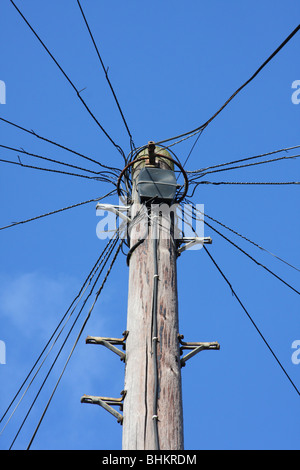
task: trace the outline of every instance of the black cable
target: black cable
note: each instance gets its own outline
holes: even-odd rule
[[[223,185],[296,185],[300,184],[300,182],[296,181],[280,182],[222,182],[216,182],[204,181],[199,183],[200,184],[204,184]]]
[[[43,47],[48,54],[57,66],[68,82],[76,93],[79,99],[95,122],[109,140],[121,154],[126,161],[124,152],[119,145],[117,145],[111,137],[103,127],[92,112],[86,103],[81,96],[79,91],[66,73],[62,68],[53,55],[28,21],[16,5],[13,0],[10,0],[11,3],[15,8],[30,29]]]
[[[126,260],[127,266],[129,266],[131,257],[136,248],[143,243],[145,239],[143,238],[141,238],[131,247],[127,254]]]
[[[141,146],[132,150],[131,150],[126,159],[126,164],[127,164],[131,161],[136,158],[138,154],[142,152],[142,150],[146,149],[148,146],[149,145],[144,145],[142,146]]]
[[[260,245],[234,230],[223,223],[208,215],[207,212],[203,213],[198,209],[196,209],[197,212],[215,222],[233,233],[238,236],[255,246],[265,252],[271,255],[280,261],[284,263],[290,267],[300,272],[300,269],[289,263],[283,259],[271,252]],[[196,218],[200,221],[203,221],[203,219]]]
[[[5,163],[11,164],[27,168],[50,172],[60,174],[68,175],[77,177],[82,178],[99,181],[103,182],[112,183],[112,180],[109,179],[104,177],[99,176],[91,176],[74,173],[64,171],[47,168],[39,167],[22,163],[20,159],[19,162],[16,162],[4,159],[0,159],[0,162]]]
[[[292,290],[300,296],[300,292],[292,286],[285,281],[280,277],[268,268],[259,262],[244,250],[228,238],[223,234],[216,229],[207,222],[204,219],[204,223],[223,238],[229,242],[232,245],[244,254],[256,264],[264,269],[280,281]]]
[[[183,170],[190,157],[200,137],[202,133],[202,130],[197,136],[194,143],[193,144],[182,166]],[[179,171],[179,173],[176,179],[177,182],[180,176],[181,172],[182,171]],[[168,149],[169,151],[171,150],[169,149]]]
[[[68,321],[74,312],[77,305],[75,303],[77,301],[77,304],[88,287],[91,283],[93,278],[100,267],[102,260],[105,255],[105,253],[108,249],[111,242],[109,242],[101,253],[93,267],[84,282],[78,293],[63,316],[44,347],[42,351],[39,355],[34,364],[19,388],[0,420],[0,424],[5,417],[23,388],[33,372],[37,365],[40,361],[51,342],[60,327],[67,316],[73,307],[72,313],[71,312],[67,321]],[[23,395],[17,406],[19,406],[20,401],[22,400],[29,387],[32,383],[35,378],[41,367],[40,366],[24,394]],[[65,324],[56,338],[49,352],[50,352],[52,348],[62,332],[66,325]],[[1,431],[0,436],[8,423],[7,421],[5,427]],[[14,410],[10,417],[8,421],[10,420],[15,410]],[[73,309],[74,304],[76,305]],[[47,358],[48,352],[46,356]]]
[[[191,182],[191,185],[194,184],[194,188],[191,193],[186,197],[193,197],[194,194],[198,186],[202,184],[221,185],[250,185],[274,186],[278,185],[281,186],[292,185],[296,185],[300,184],[300,182],[295,181],[283,182],[228,182],[224,181],[218,182],[204,181],[201,181],[197,182]]]
[[[189,184],[192,185],[194,184],[195,186],[192,192],[188,197],[192,197],[195,191],[199,184],[203,184],[224,185],[228,184],[237,185],[284,185],[299,184],[299,182],[227,182],[221,181],[223,182],[197,181],[206,175],[209,174],[247,167],[263,164],[271,163],[282,160],[299,158],[300,156],[298,153],[298,155],[278,157],[273,159],[265,160],[263,161],[228,167],[229,168],[219,168],[208,171],[203,172],[199,174],[200,169],[193,173],[197,173],[198,175],[193,177],[193,176],[189,178]],[[255,158],[259,158],[256,155],[255,157],[250,157],[239,161],[243,161]],[[216,165],[215,167],[223,166],[227,164],[222,164],[220,165]]]
[[[25,220],[17,222],[14,222],[9,225],[4,226],[0,227],[0,230],[2,230],[18,225],[26,223],[37,220],[41,218],[46,217],[50,215],[56,214],[60,212],[74,208],[86,204],[93,202],[97,202],[117,192],[115,191],[117,190],[112,190],[112,191],[101,197],[92,199],[78,203],[74,204],[70,206],[53,211]]]
[[[32,135],[41,140],[42,140],[67,151],[89,161],[101,166],[102,167],[112,171],[116,171],[118,174],[121,170],[121,169],[105,165],[96,160],[89,157],[81,153],[71,149],[63,145],[44,137],[37,134],[34,130],[30,130],[10,121],[0,117],[0,120],[6,123],[23,131]]]
[[[93,290],[98,280],[111,253],[111,250],[109,253],[105,255],[107,257],[104,265],[101,271],[98,275],[96,280],[93,285],[91,291],[85,300],[83,305],[80,310],[74,322],[58,353],[39,390],[36,395],[34,400],[27,413],[21,425],[18,430],[10,447],[10,450],[13,445],[19,434],[29,415],[37,399],[47,380],[58,358],[61,353],[63,348],[65,345],[68,338],[78,319],[88,299],[92,293]],[[107,247],[111,244],[112,241],[110,240],[102,254],[106,251]],[[101,259],[100,266],[104,261],[105,257],[104,259]],[[73,310],[72,315],[74,311],[75,310]],[[99,268],[98,266],[97,271]]]
[[[298,394],[300,396],[300,392],[286,371],[276,355],[270,346],[265,338],[260,331],[258,327],[241,301],[227,278],[214,259],[207,248],[206,248],[204,244],[203,247],[205,251],[224,279],[228,285],[232,293],[237,300],[249,319],[256,330],[267,347],[285,375]]]
[[[22,148],[20,149],[0,144],[0,148],[2,148],[16,152],[24,154],[30,156],[47,161],[61,165],[66,166],[97,175],[103,175],[101,176],[111,175],[115,177],[116,177],[116,174],[110,171],[103,171],[99,172],[85,168],[58,160],[28,152]]]
[[[260,72],[279,52],[292,38],[300,29],[300,23],[291,33],[280,45],[268,58],[256,71],[247,81],[234,92],[231,96],[213,116],[202,125],[188,132],[157,142],[157,145],[188,136],[192,138],[192,135],[201,131],[205,129],[229,103],[235,96],[255,78]]]
[[[201,178],[206,175],[230,170],[237,169],[254,166],[263,164],[272,163],[278,161],[290,159],[295,159],[300,157],[300,154],[296,155],[279,157],[271,159],[261,161],[257,162],[244,164],[242,165],[232,166],[227,168],[215,169],[201,173],[197,176],[196,177],[192,177],[190,181],[194,181],[198,178]]]
[[[299,148],[300,148],[300,144],[292,147],[280,149],[262,154],[244,158],[232,161],[211,166],[196,170],[192,170],[190,171],[186,170],[187,175],[192,174],[203,173],[204,171],[229,165],[243,162],[267,156],[278,153],[285,152]]]
[[[280,281],[296,293],[300,295],[300,292],[295,289],[294,287],[289,284],[276,274],[264,265],[260,263],[254,258],[244,250],[228,238],[223,234],[216,229],[203,219],[203,222],[214,231],[223,238],[235,247],[249,258],[256,264],[264,269],[271,274]],[[192,217],[192,219],[196,220],[194,214],[190,214]]]
[[[149,226],[149,221],[147,227],[145,234],[139,239],[137,241],[129,250],[127,254],[126,260],[127,266],[129,266],[131,257],[136,248],[144,242],[148,234]],[[142,213],[144,208],[147,212],[148,211],[148,207],[147,209],[144,205],[141,205],[141,207],[134,217],[130,222],[130,224],[128,228],[128,236],[130,239],[132,229],[134,225],[138,223],[138,221],[146,215]],[[148,205],[150,205],[153,200],[154,202],[155,198],[155,196],[148,201]],[[149,215],[146,213],[149,220],[150,221]]]
[[[110,80],[108,76],[108,70],[105,66],[103,62],[102,58],[100,54],[94,38],[83,10],[79,0],[77,0],[78,5],[87,28],[95,49],[103,70],[108,84],[110,88],[116,103],[121,116],[125,126],[130,139],[130,142],[131,150],[135,149],[135,147],[133,139],[127,123],[120,105],[113,87]]]
[[[223,182],[225,181],[217,182],[204,181],[202,182],[196,183],[197,185],[200,184],[204,184],[223,185],[268,185],[272,186],[277,185],[296,185],[300,184],[300,182],[296,181],[280,182]]]
[[[196,138],[194,143],[191,148],[188,155],[187,156],[182,166],[184,168],[188,161],[192,153],[195,148],[196,144],[197,144],[200,137],[203,131],[200,131]]]

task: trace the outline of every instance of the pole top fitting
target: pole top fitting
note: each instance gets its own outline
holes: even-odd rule
[[[148,146],[149,164],[151,165],[155,165],[155,143],[154,141],[150,141],[148,142]]]

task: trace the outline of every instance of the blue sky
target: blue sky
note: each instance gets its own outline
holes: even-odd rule
[[[193,129],[206,121],[279,45],[299,23],[300,6],[298,1],[200,1],[106,2],[83,0],[82,5],[137,146],[167,138]],[[182,369],[185,449],[299,449],[299,396],[274,359],[204,250],[185,252],[178,260],[179,322],[186,341],[219,341],[221,350],[201,352]],[[6,364],[0,364],[0,405],[2,414],[83,282],[106,243],[96,237],[96,211],[94,203],[1,231],[0,298],[0,340],[6,344]],[[80,404],[82,394],[118,397],[124,385],[124,368],[119,359],[103,348],[85,345],[85,335],[120,337],[126,328],[128,270],[124,255],[120,255],[56,392],[33,444],[32,449],[120,449],[122,428],[108,413],[99,407]],[[0,17],[1,51],[0,79],[6,84],[6,105],[0,105],[0,116],[106,164],[122,168],[122,157],[93,121],[62,74],[46,53],[8,0],[2,0]],[[299,32],[259,75],[223,111],[203,132],[186,166],[190,170],[299,145],[299,105],[292,103],[292,82],[300,80],[299,57],[300,37]],[[128,155],[130,150],[128,137],[85,27],[76,0],[43,2],[28,0],[16,3],[72,80],[103,126]],[[192,198],[195,203],[204,204],[206,213],[299,268],[299,235],[298,186],[200,185]],[[210,251],[296,386],[300,388],[300,366],[292,363],[292,342],[300,340],[298,295],[244,255],[206,226],[206,235],[214,239]],[[0,181],[1,201],[1,226],[104,195],[112,189],[110,184],[1,163]],[[210,175],[210,181],[299,181],[299,160],[293,159]],[[2,122],[0,126],[0,144],[95,169],[92,164]],[[79,330],[78,325],[14,445],[17,450],[26,448]],[[221,232],[299,291],[299,272],[221,228]],[[28,392],[0,437],[0,449],[9,447],[47,370],[46,363],[39,380]],[[181,162],[185,161],[194,139],[173,147]],[[17,161],[17,154],[1,148],[0,158]],[[22,163],[32,164],[41,163],[22,154]],[[106,202],[117,203],[117,198],[111,196]]]

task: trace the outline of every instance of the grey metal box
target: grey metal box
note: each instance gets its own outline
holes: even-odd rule
[[[172,170],[162,169],[161,168],[145,167],[140,172],[137,182],[137,188],[141,203],[153,198],[153,202],[172,202],[176,193],[177,185],[175,174]]]

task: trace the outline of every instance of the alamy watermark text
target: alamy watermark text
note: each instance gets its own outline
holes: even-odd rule
[[[0,80],[0,104],[6,104],[6,85],[4,81]]]
[[[295,365],[299,365],[300,363],[300,340],[294,340],[291,346],[295,351],[292,354],[291,359],[293,364]]]
[[[4,341],[0,340],[0,364],[6,364],[6,346]]]
[[[204,204],[198,204],[191,205],[187,204],[181,206],[177,204],[170,205],[162,203],[163,204],[152,204],[148,207],[142,204],[134,204],[130,206],[126,212],[118,213],[118,210],[110,210],[104,205],[97,209],[96,214],[101,217],[100,221],[97,223],[96,232],[98,238],[102,240],[113,237],[117,230],[119,233],[119,237],[122,239],[129,237],[134,233],[139,238],[145,239],[148,237],[150,228],[152,221],[157,220],[160,231],[160,235],[156,235],[163,239],[168,239],[171,235],[174,240],[182,239],[183,236],[192,238],[197,237],[204,237]],[[202,245],[196,245],[192,249],[201,249]],[[119,208],[122,206],[111,206],[110,208]],[[153,231],[150,237],[154,236]],[[173,226],[173,230],[169,229]]]
[[[292,93],[291,99],[293,104],[299,104],[300,102],[300,80],[296,80],[294,81],[293,82],[291,88],[296,90]]]

